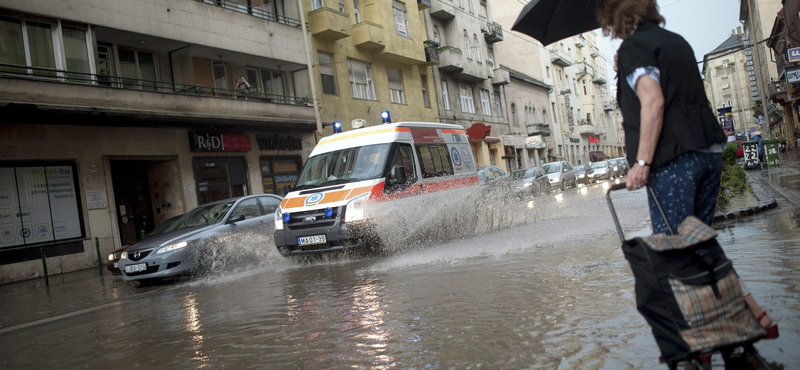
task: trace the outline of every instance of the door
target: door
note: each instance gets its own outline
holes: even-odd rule
[[[153,229],[152,211],[148,172],[150,162],[139,160],[114,160],[110,161],[118,226],[122,245],[134,243],[139,240]]]

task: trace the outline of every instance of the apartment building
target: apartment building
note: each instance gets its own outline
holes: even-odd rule
[[[253,193],[282,193],[284,186],[294,183],[303,162],[315,144],[315,118],[300,13],[296,2],[276,0],[69,0],[62,1],[28,0],[4,3],[0,9],[0,219],[0,283],[42,276],[41,254],[46,254],[49,273],[56,274],[91,267],[102,257],[124,244],[134,242],[163,220],[213,200]],[[251,87],[245,91],[236,90],[243,75]]]
[[[703,71],[705,90],[712,106],[716,111],[721,125],[728,136],[735,136],[745,139],[749,138],[748,133],[762,133],[758,118],[754,115],[756,104],[750,100],[752,91],[757,91],[755,72],[748,69],[752,64],[753,56],[749,38],[739,28],[733,30],[730,36],[715,49],[704,55]]]
[[[322,118],[326,127],[336,121],[341,122],[344,131],[365,126],[379,125],[384,121],[380,114],[387,110],[392,121],[419,121],[436,122],[439,117],[434,94],[434,78],[431,67],[437,62],[438,48],[429,44],[423,14],[425,9],[430,8],[430,1],[366,0],[305,0],[315,57],[315,85],[321,106]],[[326,128],[326,133],[331,133],[333,129]]]
[[[444,123],[460,124],[466,128],[478,166],[497,165],[509,171],[519,168],[517,151],[522,148],[522,142],[513,139],[506,108],[504,87],[510,83],[509,71],[500,69],[500,61],[495,54],[495,46],[503,40],[503,28],[493,20],[490,5],[487,0],[434,0],[425,15],[429,45],[436,45],[439,52],[439,63],[433,67],[433,85],[439,102],[438,106],[439,120]]]
[[[551,87],[550,91],[532,90],[529,100],[541,102],[531,107],[525,114],[534,116],[535,121],[540,119],[543,126],[549,127],[549,135],[542,135],[547,149],[545,155],[548,161],[563,159],[575,163],[589,163],[592,159],[588,153],[601,151],[611,157],[622,155],[624,151],[624,138],[619,132],[621,127],[615,120],[615,98],[608,85],[608,57],[602,54],[602,39],[594,32],[589,32],[565,39],[546,46],[526,35],[513,31],[508,31],[510,42],[498,46],[497,51],[505,66],[538,81],[543,85]],[[525,4],[511,2],[495,10],[496,18],[505,28],[510,29]],[[528,134],[537,134],[537,130]]]
[[[778,138],[785,144],[787,148],[796,149],[800,146],[800,119],[798,119],[798,95],[798,91],[800,68],[800,59],[795,55],[800,47],[800,32],[799,28],[800,20],[792,15],[800,12],[800,1],[791,0],[783,2],[783,7],[776,15],[769,39],[766,43],[775,57],[777,78],[770,86],[770,104],[767,111],[767,115],[770,119],[770,126],[772,137]]]

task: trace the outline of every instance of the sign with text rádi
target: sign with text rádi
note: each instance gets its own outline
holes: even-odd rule
[[[230,152],[228,151],[243,152],[250,151],[251,147],[249,134],[231,134],[204,132],[189,132],[190,145],[191,151],[198,152]]]
[[[796,62],[800,61],[800,48],[790,48],[788,51],[789,62]]]

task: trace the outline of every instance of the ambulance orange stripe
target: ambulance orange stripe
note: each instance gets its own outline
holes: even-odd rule
[[[319,203],[313,205],[321,205],[338,202],[351,199],[366,193],[370,190],[371,186],[365,186],[356,188],[325,192],[323,198]],[[304,207],[306,198],[312,194],[306,194],[308,195],[289,198],[284,199],[281,204],[281,209],[289,209],[293,208]]]

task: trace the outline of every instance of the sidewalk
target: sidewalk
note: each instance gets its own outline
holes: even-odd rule
[[[780,166],[770,168],[763,166],[759,169],[746,170],[748,181],[752,188],[756,201],[745,205],[741,208],[723,210],[715,215],[714,222],[736,219],[772,209],[778,206],[777,196],[781,201],[786,200],[791,206],[800,206],[800,151],[795,150],[780,154]]]

